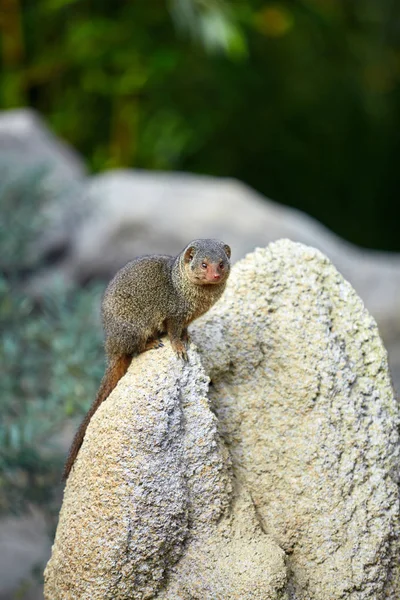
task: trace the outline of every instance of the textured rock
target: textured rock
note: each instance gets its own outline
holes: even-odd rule
[[[219,420],[221,434],[228,446],[236,479],[250,492],[263,527],[287,553],[290,576],[290,597],[297,600],[374,599],[394,599],[400,597],[399,555],[395,545],[399,535],[399,412],[388,373],[386,352],[379,337],[376,325],[351,287],[324,256],[316,250],[281,240],[266,250],[258,250],[234,267],[229,286],[223,298],[197,325],[193,337],[202,351],[206,371],[212,374],[211,401]]]
[[[211,387],[192,347],[188,366],[174,357],[169,347],[143,354],[132,362],[129,372],[94,417],[67,486],[51,560],[47,566],[45,594],[48,600],[114,598],[186,600],[272,599],[276,600],[391,600],[400,597],[399,540],[399,411],[391,386],[385,353],[375,323],[351,287],[319,251],[283,240],[250,255],[235,266],[223,298],[191,328],[205,371],[211,378]]]
[[[208,380],[197,357],[192,352],[190,366],[181,364],[168,346],[161,350],[146,353],[135,359],[128,373],[93,418],[76,464],[68,480],[51,560],[46,569],[45,597],[49,600],[143,599],[153,597],[165,584],[168,572],[185,552],[182,568],[175,571],[172,585],[159,597],[177,600],[190,598],[281,599],[286,580],[284,554],[271,539],[262,532],[248,494],[243,493],[232,511],[227,511],[232,494],[229,457],[217,434],[217,423],[207,401]]]

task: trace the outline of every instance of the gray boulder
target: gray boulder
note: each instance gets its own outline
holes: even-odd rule
[[[399,313],[400,283],[400,255],[361,249],[341,239],[308,215],[266,199],[247,186],[235,180],[185,174],[121,170],[101,174],[88,180],[85,203],[86,216],[77,222],[69,241],[70,251],[64,264],[57,267],[68,279],[85,281],[94,276],[110,277],[120,267],[135,256],[148,253],[178,253],[191,238],[214,237],[224,240],[232,246],[234,261],[240,259],[257,245],[264,246],[278,238],[288,238],[317,248],[329,257],[343,275],[354,287],[378,322],[388,348],[395,381],[400,390],[400,324]]]
[[[82,179],[86,174],[86,168],[83,161],[76,152],[65,143],[59,140],[49,129],[37,113],[26,108],[0,112],[0,163],[8,162],[12,164],[16,164],[23,169],[34,167],[45,167],[49,169],[52,181],[65,186],[74,181]]]
[[[82,200],[84,183],[87,170],[85,164],[78,154],[64,142],[60,141],[48,128],[38,114],[31,110],[26,108],[0,112],[0,169],[9,178],[20,179],[24,177],[32,177],[39,181],[41,194],[44,201],[43,213],[47,224],[33,251],[42,254],[65,254],[71,242],[77,222],[85,215],[85,208]],[[37,287],[43,286],[41,280]]]
[[[88,179],[86,202],[88,206],[88,217],[80,224],[76,234],[70,260],[70,266],[75,277],[86,277],[100,272],[110,274],[136,255],[159,252],[175,254],[185,246],[188,240],[203,237],[213,237],[225,240],[232,245],[234,261],[240,259],[256,245],[264,246],[278,238],[288,238],[317,248],[329,257],[343,275],[349,279],[376,317],[397,312],[400,293],[400,255],[382,252],[363,250],[341,239],[306,214],[271,201],[236,180],[185,174],[121,170],[108,172]]]
[[[192,345],[189,364],[182,364],[167,346],[138,356],[113,393],[94,415],[67,486],[52,554],[45,573],[45,597],[49,599],[144,598],[220,600],[258,599],[277,600],[381,600],[400,597],[399,538],[399,410],[391,387],[386,355],[375,323],[352,288],[319,251],[284,240],[258,250],[235,265],[226,292],[217,305],[191,328],[198,351]]]

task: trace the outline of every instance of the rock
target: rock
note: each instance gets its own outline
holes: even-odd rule
[[[258,250],[235,266],[226,292],[221,300],[194,328],[193,338],[200,348],[206,372],[211,375],[210,399],[219,421],[219,430],[230,451],[235,478],[251,495],[262,527],[287,553],[290,598],[294,600],[358,599],[384,600],[400,598],[399,539],[399,408],[391,387],[386,355],[375,322],[351,287],[319,251],[281,240],[265,250]]]
[[[256,245],[264,246],[278,238],[285,237],[316,247],[326,254],[355,288],[377,320],[388,350],[396,388],[400,389],[400,320],[398,306],[400,294],[400,255],[364,250],[346,242],[305,214],[267,199],[247,186],[235,180],[178,173],[162,173],[131,170],[118,170],[87,178],[85,164],[79,155],[50,131],[38,114],[28,108],[0,112],[0,166],[5,162],[25,172],[28,168],[49,167],[45,192],[53,201],[48,206],[49,225],[39,241],[36,251],[47,257],[47,262],[56,262],[53,267],[33,277],[29,288],[32,293],[39,296],[61,276],[68,282],[85,281],[94,277],[111,277],[119,267],[136,256],[147,253],[177,253],[191,239],[198,237],[215,237],[227,240],[232,245],[234,261],[241,258]]]
[[[56,136],[52,134],[38,114],[31,110],[25,108],[5,111],[0,112],[0,164],[5,162],[17,165],[24,170],[33,167],[48,167],[51,173],[52,179],[65,187],[74,181],[82,179],[86,174],[86,168],[84,163],[77,153],[65,143],[60,141]]]
[[[398,313],[398,298],[400,294],[400,255],[360,249],[336,236],[312,218],[301,212],[271,201],[240,182],[230,179],[184,174],[121,170],[101,174],[89,179],[87,188],[88,216],[76,233],[70,259],[70,267],[74,277],[84,279],[97,274],[113,274],[115,270],[137,255],[156,252],[176,254],[192,239],[203,237],[213,237],[225,240],[232,245],[234,261],[240,259],[256,245],[264,246],[278,238],[288,238],[317,248],[329,257],[345,277],[349,279],[375,316]]]
[[[48,257],[65,255],[74,235],[76,224],[83,216],[85,209],[82,199],[86,170],[86,166],[78,154],[65,143],[59,140],[47,127],[38,114],[29,109],[17,109],[0,112],[0,169],[5,171],[8,178],[21,179],[25,177],[33,177],[40,181],[40,188],[44,204],[43,211],[47,224],[33,251]],[[37,287],[42,286],[41,281]]]
[[[68,480],[52,555],[45,572],[45,597],[49,600],[78,599],[83,600],[162,598],[248,598],[272,600],[285,598],[281,592],[285,584],[284,554],[271,539],[262,532],[247,493],[243,492],[228,512],[232,494],[229,456],[217,433],[217,423],[207,400],[208,380],[197,357],[193,352],[190,366],[182,363],[168,347],[157,353],[149,352],[135,358],[127,375],[93,417],[75,466]],[[165,587],[168,573],[173,573],[171,586]],[[171,570],[184,554],[183,559]]]
[[[168,346],[136,357],[127,374],[93,418],[75,466],[68,480],[52,555],[45,572],[45,596],[48,600],[113,598],[187,600],[273,599],[286,600],[381,600],[400,597],[399,536],[399,409],[391,387],[386,355],[375,323],[352,288],[319,251],[284,240],[253,253],[235,265],[224,297],[191,328],[198,353],[191,347],[189,364],[182,364]]]

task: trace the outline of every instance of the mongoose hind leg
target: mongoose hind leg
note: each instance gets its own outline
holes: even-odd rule
[[[145,348],[144,346],[143,352],[154,349],[157,349],[164,346],[163,341],[159,338],[149,338],[146,343]]]
[[[139,328],[129,321],[117,315],[108,314],[103,317],[105,333],[105,348],[107,356],[126,354],[134,356],[144,351],[146,346],[147,339],[146,335],[141,332]]]

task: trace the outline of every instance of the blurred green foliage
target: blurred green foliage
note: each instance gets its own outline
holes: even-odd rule
[[[39,298],[30,295],[26,277],[35,271],[40,273],[42,258],[37,248],[37,240],[45,225],[43,206],[46,201],[42,173],[34,171],[22,175],[15,167],[3,164],[0,168],[0,434],[0,511],[22,509],[27,502],[49,503],[52,499],[51,491],[60,479],[61,465],[64,458],[58,439],[68,417],[85,411],[93,399],[103,366],[98,309],[100,302],[100,289],[96,287],[80,290],[67,290],[61,283],[54,286]]]
[[[392,0],[367,0],[358,3],[345,0],[231,0],[116,0],[0,0],[2,42],[0,97],[3,108],[32,104],[49,119],[56,131],[87,156],[94,170],[123,166],[151,169],[181,170],[237,177],[278,201],[306,210],[343,236],[363,245],[400,250],[397,226],[400,210],[397,200],[400,177],[397,162],[400,145],[400,4]]]

